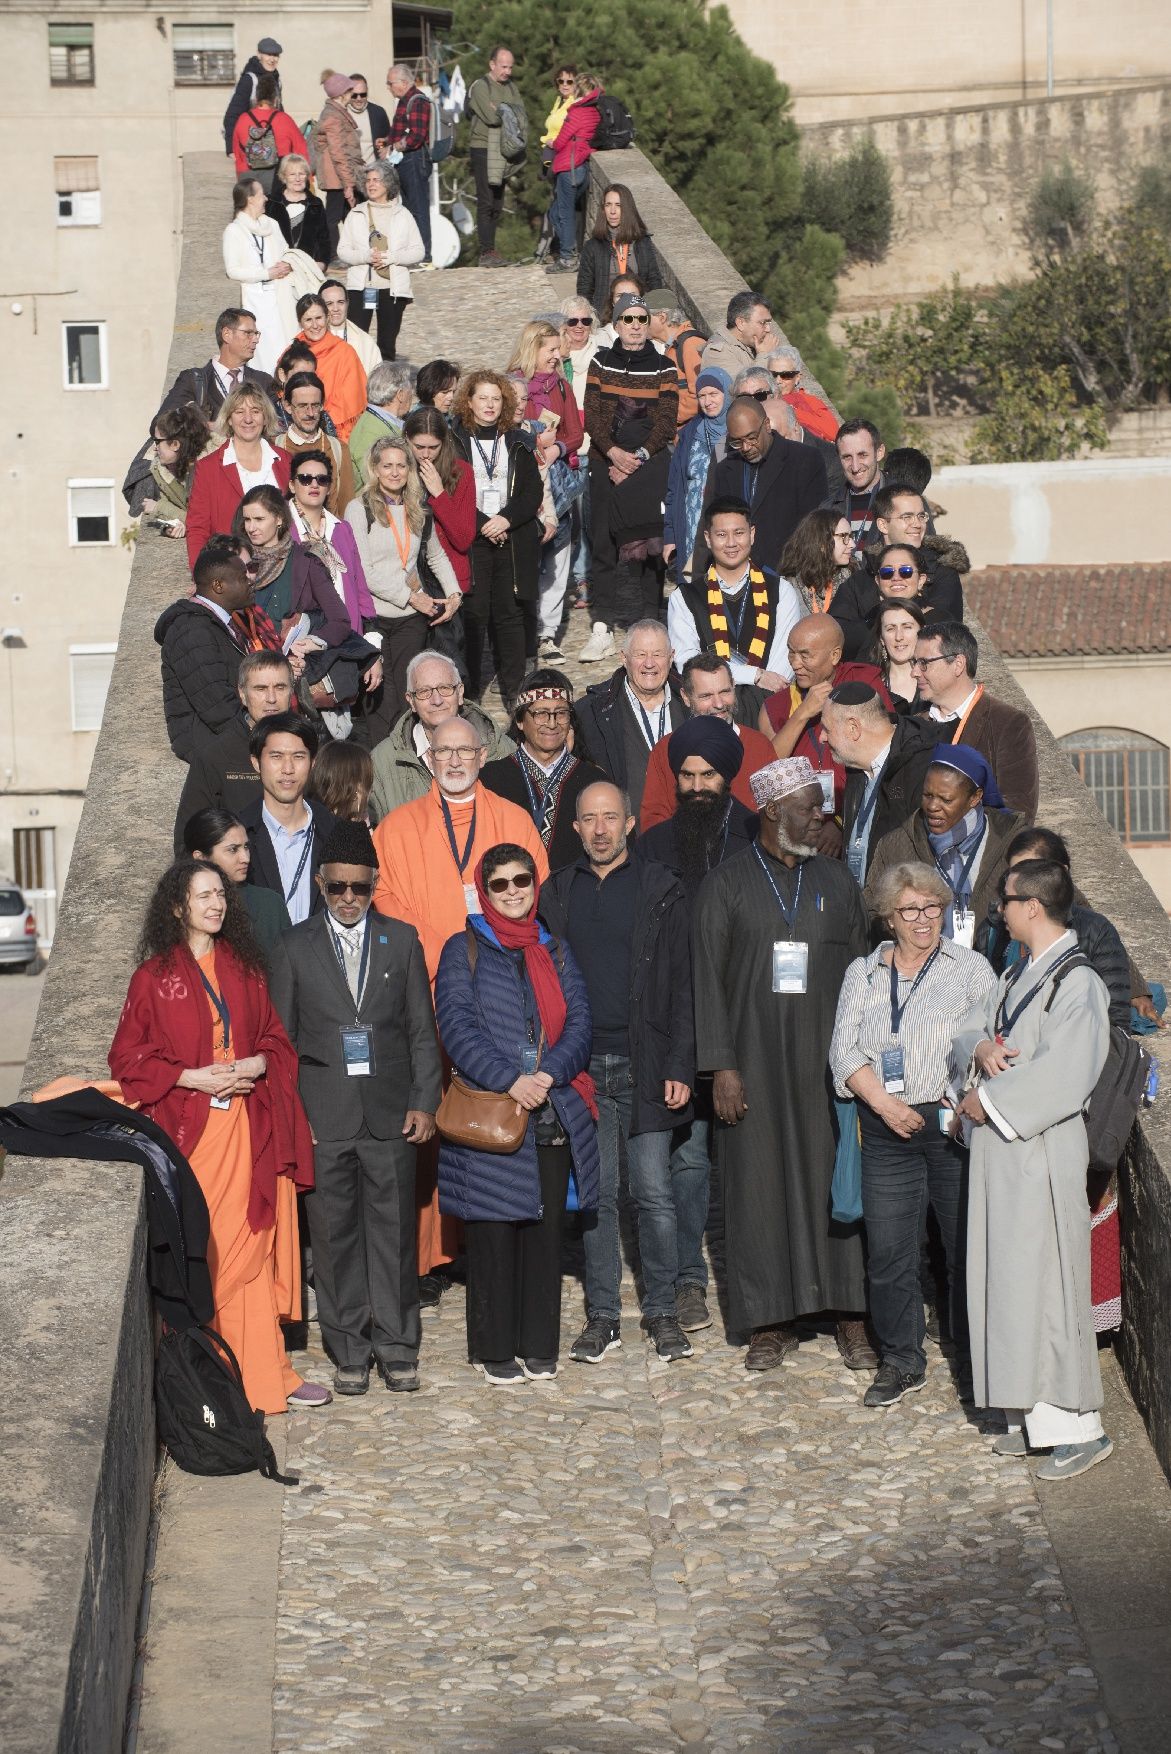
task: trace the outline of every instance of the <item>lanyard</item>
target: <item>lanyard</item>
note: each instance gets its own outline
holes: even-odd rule
[[[874,781],[856,817],[851,833],[851,843],[860,843],[864,837],[869,820],[876,807],[881,783],[881,773]]]
[[[747,572],[738,593],[721,593],[724,601],[724,608],[730,622],[731,620],[729,597],[736,594],[740,595],[739,612],[734,624],[734,649],[740,651],[740,640],[745,620],[750,597],[749,585],[750,577]]]
[[[668,691],[664,687],[664,698],[658,713],[657,735],[653,730],[651,718],[634,692],[626,683],[628,699],[637,712],[648,748],[653,749],[657,741],[661,740],[665,734],[668,705]]]
[[[859,550],[871,521],[871,511],[874,499],[878,490],[878,483],[877,478],[868,495],[865,509],[862,515],[860,527],[854,539],[854,547]],[[847,493],[847,515],[852,526],[855,520],[850,508],[854,499],[858,497],[852,490]]]
[[[200,977],[208,996],[217,1012],[223,1033],[221,1046],[224,1053],[228,1053],[231,1029],[229,1008],[226,1002],[213,986],[202,969],[199,969]]]
[[[487,475],[489,484],[493,482],[500,440],[500,435],[498,431],[493,440],[490,459],[486,454],[477,436],[472,435],[472,443],[478,453]]]
[[[452,816],[446,798],[441,796],[440,800],[453,859],[456,863],[461,879],[466,869],[470,859],[476,831],[476,807],[474,803],[468,835],[462,858],[459,853],[456,840]]]
[[[629,246],[626,244],[612,245],[618,266],[617,279],[626,275],[629,256]]]
[[[530,814],[539,830],[542,824],[544,808],[544,800],[552,789],[559,781],[573,759],[572,751],[567,748],[551,770],[545,776],[543,793],[538,796],[524,759],[519,751],[515,757],[525,783],[530,805]]]
[[[405,504],[403,507],[404,531],[400,537],[398,526],[394,516],[395,504],[386,501],[388,524],[393,536],[404,574],[408,573],[412,538],[412,534],[406,524]]]
[[[895,964],[895,953],[893,948],[890,967],[891,1003],[891,1033],[893,1037],[898,1038],[902,1016],[909,1005],[916,991],[940,953],[938,944],[915,977],[905,1000],[900,1005],[898,1001],[898,986],[899,976]]]
[[[370,935],[369,909],[363,919],[365,928],[359,966],[355,1012],[360,1011],[363,995],[369,957]],[[338,934],[334,929],[331,916],[330,936],[339,964],[348,987],[343,949]]]
[[[998,1008],[996,1020],[996,1033],[998,1037],[1007,1038],[1025,1010],[1054,974],[1059,969],[1072,957],[1080,953],[1080,946],[1076,943],[1055,960],[1039,981],[1033,985],[1012,1012],[1008,1012],[1008,1000],[1014,986],[1029,965],[1022,961],[1018,972],[1008,986]]]
[[[286,904],[290,904],[298,891],[313,844],[314,834],[314,824],[311,820],[306,832],[305,841],[292,883],[285,896]]]
[[[986,835],[986,830],[979,838],[967,860],[961,867],[958,881],[952,883],[939,858],[933,852],[933,857],[940,874],[952,889],[956,900],[960,906],[966,908],[971,898],[972,890],[969,879],[975,863],[980,854]]]
[[[762,870],[773,892],[792,937],[798,915],[804,870],[804,863],[799,864],[797,880],[791,914],[781,897],[779,890],[755,842],[753,842],[753,851]]]
[[[979,684],[966,711],[957,722],[955,730],[949,741],[953,744],[961,743],[966,725],[971,714],[982,697],[984,692],[983,684]]]
[[[823,598],[816,590],[810,588],[809,593],[811,604],[811,613],[828,614],[831,602],[836,588],[836,584],[832,583],[826,587]]]
[[[251,241],[261,263],[263,266],[265,259],[264,238],[256,233],[250,233]]]

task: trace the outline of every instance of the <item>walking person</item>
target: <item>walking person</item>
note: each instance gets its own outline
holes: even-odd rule
[[[591,1021],[585,982],[568,946],[551,935],[536,915],[540,888],[534,859],[518,844],[494,844],[478,861],[474,879],[479,908],[448,941],[440,959],[434,998],[441,1039],[456,1072],[479,1088],[508,1094],[528,1117],[519,1147],[511,1153],[490,1153],[444,1140],[439,1151],[440,1209],[463,1220],[467,1266],[467,1334],[469,1359],[493,1386],[553,1378],[558,1370],[561,1291],[561,1227],[571,1184],[575,1209],[592,1212],[597,1202],[599,1175],[596,1096],[589,1072]]]
[[[429,263],[431,256],[431,169],[430,141],[433,110],[431,101],[417,86],[412,69],[403,63],[396,63],[388,70],[386,86],[396,105],[390,124],[389,146],[401,189],[403,204],[415,223],[423,246],[422,263]]]
[[[542,545],[539,579],[539,654],[543,661],[562,661],[558,643],[571,558],[571,514],[584,477],[580,453],[585,435],[578,404],[561,368],[561,328],[541,319],[526,324],[507,369],[523,398],[523,425],[533,435],[537,463],[559,516],[554,536]]]

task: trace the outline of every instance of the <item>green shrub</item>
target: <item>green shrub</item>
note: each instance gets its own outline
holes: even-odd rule
[[[1025,236],[1036,259],[1043,261],[1071,252],[1085,242],[1092,228],[1095,210],[1095,193],[1093,183],[1083,176],[1066,160],[1060,166],[1047,169],[1036,183],[1027,203],[1024,221]]]
[[[893,206],[890,170],[886,160],[872,140],[861,140],[843,157],[833,161],[810,159],[803,165],[802,210],[805,220],[842,237],[849,259],[876,261],[882,257],[889,246],[893,220]]]

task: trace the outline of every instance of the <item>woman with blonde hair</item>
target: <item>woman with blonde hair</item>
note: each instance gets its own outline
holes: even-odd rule
[[[272,444],[280,429],[275,409],[263,390],[245,382],[227,394],[211,430],[211,441],[216,447],[196,463],[188,502],[186,538],[191,567],[212,534],[229,534],[237,508],[248,490],[266,483],[286,493],[289,487],[292,458]]]
[[[543,547],[538,584],[539,602],[539,661],[561,661],[558,642],[571,556],[572,508],[581,495],[584,478],[579,452],[584,436],[583,416],[563,373],[561,329],[548,321],[539,319],[525,325],[508,368],[509,374],[524,391],[523,426],[534,438],[536,460],[550,492],[557,521],[553,534]]]
[[[436,532],[409,442],[399,435],[376,440],[367,457],[368,482],[361,495],[350,503],[344,516],[351,529],[376,608],[375,630],[381,635],[384,687],[368,699],[367,710],[373,737],[382,738],[406,705],[406,672],[412,658],[425,648],[432,628],[451,620],[463,602],[458,580]]]
[[[324,204],[318,196],[310,192],[311,169],[307,156],[294,152],[286,155],[278,165],[267,211],[279,226],[290,248],[302,250],[325,273],[331,256]]]
[[[598,80],[565,66],[557,74],[558,100],[546,124],[546,139],[551,151],[550,167],[554,182],[552,221],[558,242],[558,261],[549,271],[575,271],[579,265],[577,250],[577,215],[584,202],[589,176],[588,164],[600,121],[598,104],[603,91]]]

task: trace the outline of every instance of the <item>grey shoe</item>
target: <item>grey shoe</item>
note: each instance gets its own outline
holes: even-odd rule
[[[1045,1481],[1071,1478],[1091,1468],[1111,1454],[1113,1449],[1112,1439],[1104,1435],[1087,1443],[1055,1446],[1050,1456],[1037,1467],[1035,1477]]]
[[[1023,1429],[1003,1432],[993,1441],[992,1448],[994,1454],[1004,1457],[1022,1457],[1030,1452]]]
[[[369,1386],[369,1366],[359,1367],[339,1367],[334,1372],[334,1387],[337,1394],[347,1396],[359,1396],[367,1393]]]
[[[406,1393],[419,1391],[420,1383],[417,1368],[414,1364],[403,1362],[386,1363],[379,1361],[377,1366],[379,1374],[389,1391],[393,1393]]]
[[[692,1282],[678,1287],[676,1293],[676,1318],[681,1329],[685,1332],[694,1332],[711,1327],[713,1319],[709,1311],[703,1287]]]

